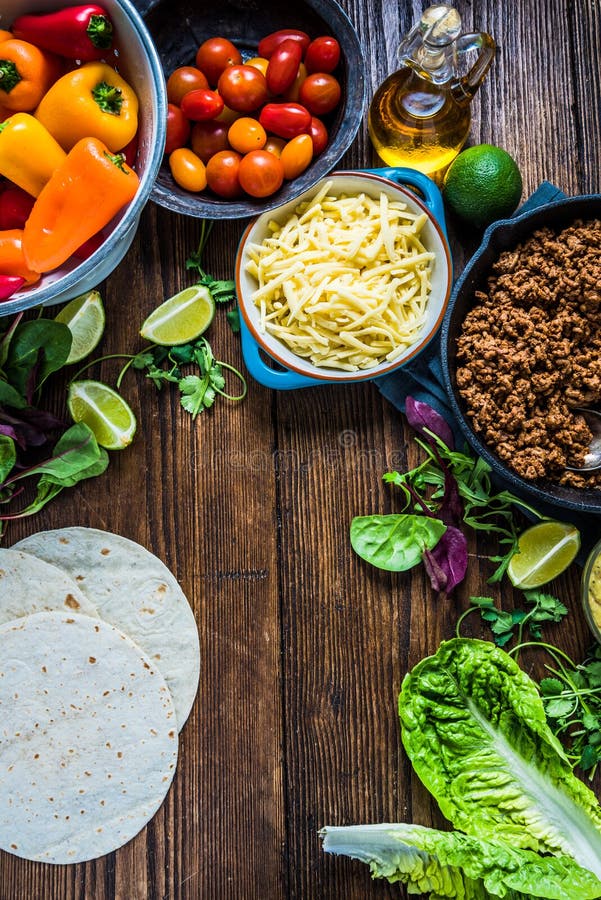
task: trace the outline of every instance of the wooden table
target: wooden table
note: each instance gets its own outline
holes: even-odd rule
[[[451,600],[436,600],[421,569],[393,577],[356,559],[349,545],[349,525],[353,515],[398,509],[398,498],[380,481],[383,471],[413,464],[418,457],[402,417],[369,383],[275,394],[250,381],[247,401],[238,405],[221,402],[193,422],[167,389],[159,395],[150,383],[132,374],[122,388],[139,418],[139,434],[131,449],[113,455],[108,473],[62,495],[39,515],[10,528],[5,546],[36,530],[76,524],[112,530],[140,542],[161,557],[177,575],[196,613],[202,652],[200,687],[195,707],[182,733],[178,772],[164,805],[145,830],[119,852],[83,866],[51,867],[0,854],[0,900],[133,900],[175,898],[202,900],[276,900],[284,898],[361,900],[403,896],[402,889],[370,880],[367,866],[323,855],[317,833],[322,825],[395,820],[442,826],[436,805],[414,776],[400,744],[395,702],[404,673],[451,635],[470,594],[491,593],[509,607],[514,599],[507,583],[499,590],[485,585],[491,570],[482,546],[472,540],[468,578]],[[520,162],[526,195],[546,178],[569,194],[599,191],[601,11],[593,0],[521,0],[516,4],[459,2],[467,30],[488,30],[498,40],[499,55],[473,106],[472,143],[491,142],[505,147]],[[143,215],[138,236],[128,255],[103,288],[108,318],[102,353],[137,349],[139,325],[154,306],[189,283],[183,262],[198,242],[199,222],[173,215],[150,203]],[[372,90],[396,67],[396,46],[419,12],[418,5],[371,0],[343,0],[363,44]],[[590,640],[578,602],[579,569],[574,568],[552,586],[571,607],[569,624],[550,636],[579,657]],[[207,269],[220,277],[230,276],[242,222],[216,224],[206,256]],[[241,366],[240,343],[219,310],[209,337],[218,356]],[[348,167],[373,163],[364,127],[343,162]],[[457,273],[478,240],[463,230],[461,243],[453,242]],[[104,363],[91,376],[115,382],[117,363]]]

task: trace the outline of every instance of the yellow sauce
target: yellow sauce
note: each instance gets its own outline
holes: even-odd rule
[[[591,615],[597,627],[601,630],[601,551],[594,560],[590,572],[588,582],[588,601]]]

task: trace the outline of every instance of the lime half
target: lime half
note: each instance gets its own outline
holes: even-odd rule
[[[93,290],[72,300],[63,307],[55,317],[55,321],[65,324],[72,333],[72,345],[66,364],[79,362],[91,353],[99,342],[103,334],[105,326],[105,314],[101,296],[98,291]]]
[[[215,302],[208,289],[202,285],[194,285],[183,290],[171,297],[154,310],[144,322],[140,331],[141,336],[159,345],[175,345],[187,343],[200,336],[211,324],[215,311]]]
[[[130,407],[116,391],[101,382],[90,380],[71,382],[68,392],[67,405],[74,422],[83,422],[91,429],[99,445],[110,450],[124,449],[132,442],[136,429],[136,419]]]
[[[529,528],[521,534],[518,540],[518,549],[511,559],[507,570],[510,580],[514,586],[525,590],[535,588],[545,584],[563,572],[574,560],[580,547],[580,533],[573,525],[556,521],[545,520]]]

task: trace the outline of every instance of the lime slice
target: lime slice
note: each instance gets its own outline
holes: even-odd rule
[[[101,296],[98,291],[93,290],[74,299],[65,305],[56,316],[55,320],[67,326],[72,334],[72,345],[66,364],[79,362],[92,352],[99,342],[103,334],[105,325],[105,314]]]
[[[215,311],[215,303],[208,289],[202,285],[194,285],[183,290],[171,297],[154,310],[144,322],[140,331],[141,336],[159,345],[175,345],[187,343],[200,336],[211,324]]]
[[[67,405],[73,420],[87,424],[94,434],[99,445],[110,450],[123,449],[131,443],[136,430],[136,419],[130,407],[116,391],[101,382],[90,380],[71,382],[68,392]]]
[[[514,586],[525,590],[541,586],[562,573],[572,562],[576,556],[580,547],[580,533],[573,525],[547,519],[529,528],[521,534],[518,540],[518,549],[509,561],[508,576]]]

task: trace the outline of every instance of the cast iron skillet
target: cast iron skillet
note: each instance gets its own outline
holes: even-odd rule
[[[475,290],[485,289],[490,268],[501,252],[514,247],[539,227],[563,228],[577,219],[601,218],[601,195],[588,195],[558,200],[513,218],[495,223],[484,234],[483,242],[455,285],[441,332],[441,355],[445,384],[452,408],[462,430],[473,449],[490,464],[496,481],[535,505],[554,505],[581,512],[601,514],[601,490],[578,489],[547,482],[531,483],[520,477],[503,463],[490,447],[485,446],[472,428],[466,413],[466,407],[456,387],[456,342],[465,316],[473,304]]]

